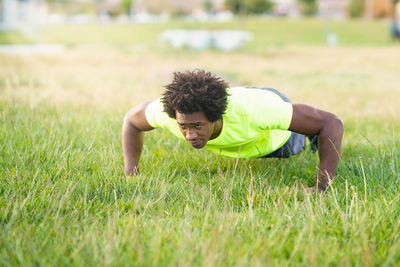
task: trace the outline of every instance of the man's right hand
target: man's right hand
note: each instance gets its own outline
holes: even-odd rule
[[[147,105],[152,101],[147,101],[130,110],[125,116],[123,123],[122,130],[122,146],[124,155],[125,175],[127,176],[132,175],[136,175],[139,170],[139,164],[140,156],[142,151],[144,140],[144,131],[148,131],[154,129],[147,121],[145,116],[145,112]]]

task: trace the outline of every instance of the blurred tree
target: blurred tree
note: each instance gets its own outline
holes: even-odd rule
[[[203,4],[203,7],[206,12],[211,13],[213,10],[213,2],[210,0],[204,0],[202,4]]]
[[[349,7],[348,5],[348,10],[350,17],[361,17],[363,14],[365,10],[365,0],[350,0]]]
[[[269,0],[248,0],[248,6],[247,11],[248,13],[257,14],[263,14],[271,11],[273,6],[273,3]]]
[[[273,4],[271,0],[225,0],[225,4],[227,8],[231,11],[236,14],[261,14],[269,12],[272,10]]]
[[[134,1],[135,0],[122,0],[121,4],[124,12],[125,13],[129,15],[131,11]]]
[[[316,14],[318,10],[317,0],[300,0],[300,8],[303,15],[307,16],[311,16]]]
[[[241,12],[243,8],[241,7],[244,5],[244,1],[240,0],[225,0],[225,4],[228,9],[232,12],[236,14],[243,13]]]

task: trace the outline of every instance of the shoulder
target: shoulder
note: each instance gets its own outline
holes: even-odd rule
[[[143,131],[151,130],[153,128],[152,127],[148,122],[146,118],[145,113],[147,107],[151,101],[147,101],[138,105],[127,112],[124,120],[132,125],[137,129]]]
[[[177,126],[176,120],[168,116],[168,114],[164,111],[164,107],[162,103],[160,98],[157,98],[156,100],[150,101],[146,107],[145,111],[145,115],[146,119],[150,125],[154,128],[164,128],[170,130],[170,131],[175,133],[179,129]]]

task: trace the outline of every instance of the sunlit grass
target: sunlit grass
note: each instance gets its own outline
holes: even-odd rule
[[[123,178],[120,138],[120,114],[97,113],[90,115],[89,110],[72,108],[53,108],[42,105],[31,109],[20,105],[6,107],[3,102],[1,110],[2,118],[0,133],[3,144],[1,148],[1,197],[2,251],[0,255],[2,264],[120,264],[135,263],[140,265],[189,264],[203,265],[282,264],[325,264],[352,265],[398,263],[399,239],[399,179],[399,142],[382,133],[388,143],[374,146],[345,142],[343,159],[338,172],[338,178],[329,192],[324,195],[303,195],[302,188],[313,184],[314,180],[316,156],[307,151],[289,160],[241,160],[227,159],[202,151],[191,151],[188,146],[163,131],[148,134],[142,160],[142,173],[134,179]],[[354,128],[347,135],[356,135]],[[397,122],[395,131],[400,128]]]

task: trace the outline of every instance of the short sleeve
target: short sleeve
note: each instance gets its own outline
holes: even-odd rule
[[[169,119],[168,115],[164,112],[163,111],[163,106],[161,102],[160,103],[160,98],[158,98],[147,105],[145,112],[145,116],[149,124],[154,128],[159,128],[168,123],[170,119]]]

